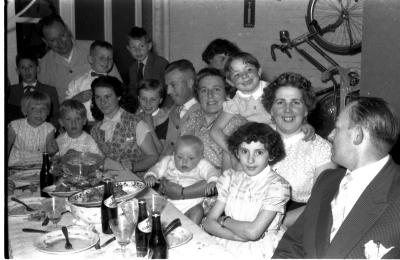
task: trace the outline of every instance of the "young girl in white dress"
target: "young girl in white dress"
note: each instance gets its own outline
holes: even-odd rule
[[[285,205],[290,197],[290,187],[287,181],[272,170],[270,166],[282,159],[285,155],[283,144],[280,135],[269,126],[263,123],[249,122],[234,132],[228,140],[228,145],[231,152],[236,156],[240,163],[240,171],[231,169],[224,172],[217,182],[218,198],[216,203],[208,214],[204,227],[207,232],[217,237],[217,242],[240,259],[263,259],[271,257],[284,231],[281,227],[282,220],[285,212]]]
[[[43,151],[52,154],[58,150],[54,150],[52,144],[54,143],[55,127],[50,123],[46,122],[46,118],[47,118],[51,109],[51,99],[47,94],[37,91],[27,92],[21,100],[21,110],[25,118],[12,121],[8,127],[8,154],[9,152],[8,163],[9,166],[18,165],[24,165],[36,163],[41,163]]]

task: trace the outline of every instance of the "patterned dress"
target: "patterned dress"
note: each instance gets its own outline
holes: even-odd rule
[[[122,111],[120,122],[117,123],[112,137],[110,141],[105,141],[105,131],[99,129],[103,122],[97,122],[93,127],[91,131],[92,136],[99,146],[105,156],[114,160],[119,161],[126,159],[128,159],[133,162],[139,161],[142,155],[142,151],[137,143],[136,128],[140,120],[140,118],[124,110]]]
[[[299,134],[286,138],[282,138],[285,147],[286,157],[271,167],[290,183],[292,190],[291,199],[296,202],[306,203],[310,197],[312,188],[318,176],[315,169],[331,161],[331,144],[317,134],[315,140],[307,141],[302,140],[305,134],[301,132]]]
[[[212,127],[215,121],[220,113],[216,114],[214,119],[207,123],[204,112],[201,109],[190,114],[189,119],[183,124],[181,133],[182,135],[189,134],[194,135],[200,138],[204,145],[204,158],[214,165],[218,169],[222,169],[222,155],[223,151],[221,147],[211,138],[210,133]],[[238,116],[234,116],[228,123],[224,129],[223,133],[228,136],[235,130],[240,126],[247,122],[243,117]]]
[[[249,176],[244,172],[240,171],[228,170],[220,177],[217,183],[218,194],[218,200],[225,203],[225,214],[239,221],[254,221],[260,210],[266,210],[278,212],[270,224],[262,237],[256,241],[249,241],[245,242],[229,240],[221,238],[217,238],[218,243],[234,254],[240,259],[260,259],[271,258],[272,254],[284,232],[281,227],[281,223],[285,212],[285,205],[290,197],[290,186],[284,179],[273,171],[268,166],[256,176]]]
[[[16,133],[16,137],[12,148],[10,154],[8,164],[9,162],[9,166],[22,164],[41,163],[42,159],[42,154],[45,150],[46,144],[46,138],[48,134],[55,131],[55,129],[53,125],[47,122],[44,123],[37,127],[33,127],[28,123],[26,118],[12,121],[9,125],[14,131]]]

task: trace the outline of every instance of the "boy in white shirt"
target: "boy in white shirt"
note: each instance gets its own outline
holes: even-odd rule
[[[74,99],[84,104],[87,111],[87,118],[89,127],[92,126],[95,120],[93,117],[90,109],[92,101],[92,95],[91,84],[93,80],[102,75],[107,75],[114,76],[121,80],[120,76],[117,69],[115,74],[112,69],[114,64],[113,57],[113,48],[111,44],[105,41],[94,41],[90,47],[90,52],[88,57],[88,61],[90,65],[91,69],[86,73],[70,82],[67,89],[66,94],[67,99]]]
[[[103,155],[97,144],[93,138],[87,133],[83,131],[83,127],[87,121],[86,114],[86,109],[82,103],[76,100],[70,99],[63,102],[60,107],[59,117],[59,122],[61,126],[65,129],[65,132],[59,135],[56,140],[57,145],[59,149],[58,155],[62,156],[68,153],[78,152],[82,153],[87,152]]]

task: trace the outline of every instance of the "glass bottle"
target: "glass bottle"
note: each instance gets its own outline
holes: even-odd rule
[[[152,230],[149,241],[149,249],[151,250],[152,254],[152,259],[167,259],[168,253],[168,246],[162,230],[161,224],[160,215],[159,213],[153,213],[152,218]]]
[[[142,199],[140,199],[138,203],[139,204],[138,223],[135,230],[135,239],[136,243],[137,257],[144,257],[147,255],[148,251],[148,242],[151,230],[151,228],[146,207],[146,201]]]
[[[104,190],[103,197],[101,205],[101,212],[102,232],[105,234],[112,234],[112,231],[109,225],[109,219],[116,218],[117,216],[117,207],[113,208],[110,208],[105,205],[104,202],[106,199],[113,195],[113,187],[112,183],[110,179],[105,179],[104,182]]]
[[[50,163],[49,154],[46,152],[44,152],[43,155],[42,163],[42,167],[40,173],[40,193],[41,197],[50,197],[48,193],[44,192],[43,191],[44,188],[53,184],[54,180],[53,181],[53,176],[50,172]]]

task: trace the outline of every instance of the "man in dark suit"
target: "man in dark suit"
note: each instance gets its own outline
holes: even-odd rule
[[[398,120],[382,99],[363,97],[351,103],[341,112],[335,124],[335,128],[329,136],[333,143],[332,160],[345,168],[325,171],[317,180],[305,210],[292,227],[288,229],[278,245],[273,258],[400,258],[400,167],[391,158],[388,153],[396,140],[400,129]]]
[[[137,95],[136,91],[139,83],[143,79],[156,79],[164,85],[164,73],[165,69],[169,62],[164,58],[152,52],[152,41],[145,30],[139,27],[133,27],[130,31],[128,35],[128,42],[127,49],[130,53],[134,59],[129,68],[129,90],[132,95]],[[169,108],[173,103],[171,98],[167,97],[163,103],[168,103]]]
[[[48,94],[51,100],[52,104],[52,109],[50,112],[50,120],[57,128],[58,122],[57,117],[59,106],[59,99],[57,91],[55,87],[50,86],[40,83],[37,79],[37,74],[39,71],[38,63],[38,59],[32,54],[28,53],[19,53],[16,58],[17,70],[21,80],[20,84],[11,85],[8,90],[8,104],[14,107],[20,107],[20,103],[23,96],[25,92],[39,91]]]

